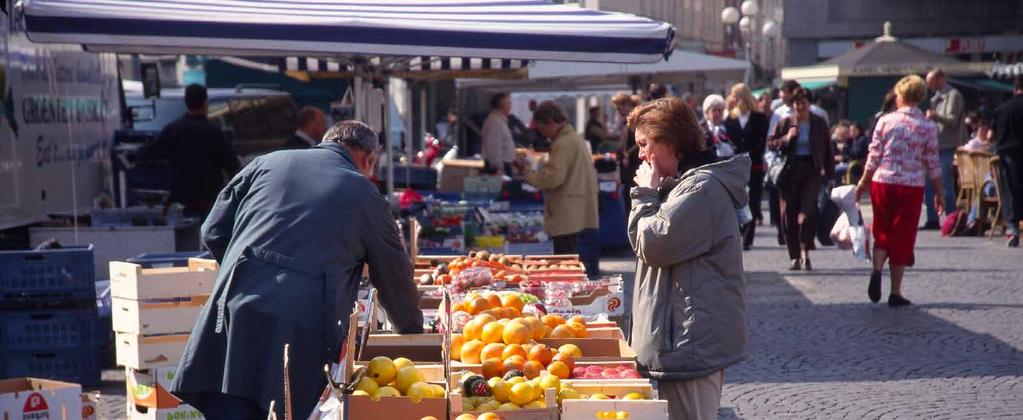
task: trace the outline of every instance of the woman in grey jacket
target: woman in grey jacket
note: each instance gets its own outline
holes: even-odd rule
[[[633,301],[634,309],[630,341],[638,356],[637,360],[641,373],[658,381],[659,395],[668,401],[670,418],[716,419],[724,377],[724,369],[743,360],[747,352],[747,344],[741,239],[735,212],[749,201],[745,190],[751,163],[745,154],[717,163],[704,149],[703,133],[688,105],[676,98],[665,98],[642,105],[633,111],[628,118],[629,128],[635,130],[640,159],[644,161],[636,175],[629,221],[629,239],[639,259]]]

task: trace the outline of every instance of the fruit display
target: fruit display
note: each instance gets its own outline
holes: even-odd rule
[[[382,397],[409,397],[413,402],[418,402],[425,398],[447,398],[447,393],[443,385],[427,383],[424,375],[411,360],[404,358],[391,359],[385,356],[379,356],[372,359],[365,368],[359,369],[351,379],[356,385],[353,395],[368,396],[376,402]]]
[[[457,257],[446,263],[436,260],[430,262],[431,272],[419,274],[416,282],[421,285],[449,285],[455,292],[463,292],[471,288],[485,287],[497,282],[517,284],[527,279],[523,268],[519,262],[503,254],[493,254],[487,251],[472,251],[465,257]]]
[[[618,366],[591,365],[583,367],[578,366],[571,370],[570,379],[581,379],[585,380],[592,379],[643,379],[634,366],[623,364]]]
[[[454,392],[461,395],[462,411],[466,412],[489,411],[510,411],[527,409],[547,409],[547,403],[545,395],[547,389],[553,389],[552,396],[557,394],[561,388],[560,378],[549,374],[530,379],[520,374],[513,374],[502,376],[493,376],[488,379],[483,375],[467,372],[462,377],[459,382],[460,386]]]

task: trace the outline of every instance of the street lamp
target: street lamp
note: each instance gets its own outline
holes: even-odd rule
[[[764,20],[758,32],[756,22],[761,19],[759,6],[755,0],[744,0],[738,8],[730,6],[723,9],[721,15],[723,22],[727,27],[730,34],[732,26],[737,24],[743,36],[745,43],[744,47],[747,64],[747,71],[744,79],[747,86],[752,83],[754,69],[752,49],[754,40],[757,36],[761,36],[770,41],[777,37],[780,31],[779,25],[775,21],[768,19]]]

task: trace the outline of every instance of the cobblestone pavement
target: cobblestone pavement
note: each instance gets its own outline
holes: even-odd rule
[[[762,227],[753,250],[745,253],[750,351],[748,360],[727,370],[720,417],[728,419],[831,418],[869,419],[942,418],[1023,418],[1023,250],[1005,248],[1004,241],[979,238],[943,238],[935,231],[919,232],[916,267],[907,272],[902,293],[915,304],[908,308],[892,309],[883,303],[888,294],[886,279],[882,304],[871,304],[865,295],[870,266],[855,261],[849,252],[826,247],[811,254],[815,271],[788,272],[787,253],[776,243],[774,227]],[[610,272],[630,273],[634,263],[626,257],[604,262],[602,268]]]

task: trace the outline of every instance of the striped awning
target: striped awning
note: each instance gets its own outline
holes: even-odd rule
[[[277,56],[340,57],[344,56],[471,57],[495,59],[581,61],[636,63],[657,62],[672,51],[673,28],[665,23],[633,15],[587,9],[574,5],[559,5],[540,0],[173,0],[21,0],[19,7],[29,39],[34,42],[84,44],[88,50],[133,53],[160,53],[244,56]]]
[[[1023,76],[1023,62],[1009,64],[999,63],[995,62],[988,74],[991,78],[1014,78],[1018,76]]]
[[[405,61],[393,64],[394,70],[417,71],[472,70],[514,70],[524,68],[528,65],[529,60],[458,57],[446,57],[432,56],[430,57],[413,57]],[[350,65],[328,58],[306,57],[295,57],[291,56],[279,61],[279,71],[336,72],[350,70]],[[382,60],[378,58],[369,61],[372,65],[380,65]]]
[[[367,64],[382,72],[395,77],[419,80],[466,78],[485,78],[518,79],[527,77],[529,60],[499,59],[461,57],[435,57],[412,57],[399,60],[376,57],[366,60]],[[345,62],[329,58],[315,57],[244,57],[216,56],[211,58],[246,68],[268,72],[281,73],[304,80],[312,79],[345,78],[351,77],[354,72],[353,62]]]

